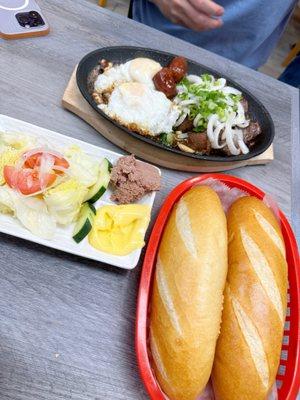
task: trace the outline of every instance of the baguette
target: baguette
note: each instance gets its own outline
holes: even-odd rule
[[[254,197],[247,196],[239,199],[232,205],[227,216],[228,226],[228,272],[222,318],[221,332],[217,344],[212,376],[214,392],[217,400],[266,400],[269,391],[274,383],[279,364],[287,298],[287,267],[284,243],[279,225],[271,210],[261,201]]]
[[[150,347],[155,374],[162,389],[171,400],[194,400],[201,393],[208,381],[211,373],[216,343],[220,328],[223,296],[227,271],[227,235],[226,218],[219,197],[211,188],[199,186],[189,190],[174,207],[165,228],[158,253],[153,289],[150,322]]]

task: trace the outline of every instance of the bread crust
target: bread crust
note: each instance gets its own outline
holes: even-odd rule
[[[165,228],[159,249],[153,288],[150,322],[150,346],[153,359],[153,366],[156,376],[161,387],[171,400],[194,400],[202,392],[210,377],[217,338],[219,334],[224,289],[227,271],[227,237],[226,218],[220,201],[216,193],[210,188],[203,186],[198,186],[189,190],[174,207]]]
[[[212,378],[215,395],[218,400],[265,400],[269,391],[274,383],[279,364],[287,298],[287,266],[283,238],[278,222],[270,209],[261,201],[254,197],[247,196],[239,199],[232,205],[227,216],[228,230],[228,272],[225,293],[224,308],[222,316],[221,334],[218,339],[213,369]]]

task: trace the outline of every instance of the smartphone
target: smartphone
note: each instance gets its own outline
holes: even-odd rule
[[[38,4],[33,0],[0,0],[0,37],[7,39],[14,39],[35,36],[41,36],[49,33],[49,25]]]

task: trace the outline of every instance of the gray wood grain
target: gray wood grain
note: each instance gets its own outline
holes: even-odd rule
[[[147,399],[146,393],[139,378],[135,360],[134,338],[135,305],[140,271],[140,266],[129,273],[4,235],[0,235],[0,316],[0,400],[47,400],[70,399],[75,400],[106,399]],[[186,56],[225,73],[249,89],[264,103],[271,114],[276,127],[275,150],[275,161],[268,166],[252,167],[236,170],[234,174],[247,179],[275,197],[286,214],[291,218],[291,178],[292,174],[291,135],[293,129],[296,144],[298,95],[296,90],[271,78],[243,67],[203,50],[111,13],[84,0],[40,0],[41,6],[49,20],[52,29],[50,35],[42,38],[7,41],[0,40],[0,112],[106,148],[118,150],[81,120],[61,107],[61,98],[70,75],[76,63],[88,52],[102,46],[128,44],[162,49]],[[154,217],[167,193],[182,180],[192,174],[163,170],[163,188],[156,198]],[[294,199],[299,198],[299,186],[294,185]],[[294,156],[294,171],[299,160]],[[294,174],[295,183],[299,178],[299,174]]]
[[[300,244],[300,90],[293,93],[294,102],[292,102],[294,111],[292,114],[292,215],[291,217],[292,223],[299,246]],[[299,400],[300,400],[300,393],[299,395]]]

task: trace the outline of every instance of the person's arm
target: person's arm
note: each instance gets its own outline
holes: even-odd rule
[[[223,7],[210,0],[149,0],[158,7],[164,16],[174,23],[179,24],[196,31],[200,31],[218,28],[222,25],[222,21],[219,17],[223,15],[224,11]]]

